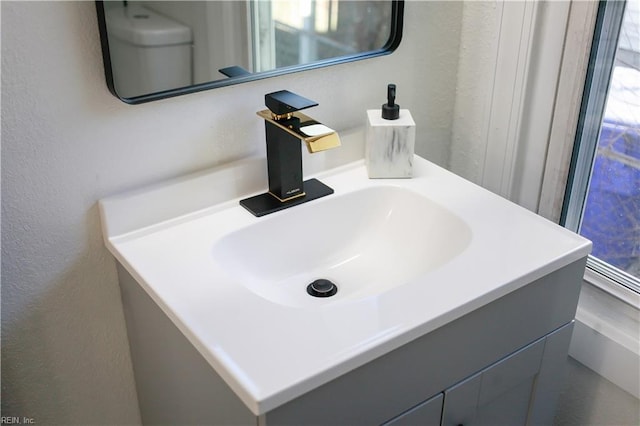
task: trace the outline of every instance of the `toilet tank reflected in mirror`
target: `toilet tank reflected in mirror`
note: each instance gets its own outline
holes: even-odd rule
[[[192,85],[192,32],[189,27],[137,4],[125,4],[120,2],[107,8],[105,15],[109,35],[108,39],[115,89],[120,96],[128,98]]]

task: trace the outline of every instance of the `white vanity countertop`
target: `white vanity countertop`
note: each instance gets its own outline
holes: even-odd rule
[[[216,242],[229,233],[274,216],[293,212],[297,207],[257,219],[237,203],[258,188],[255,183],[267,179],[263,163],[250,161],[147,190],[101,200],[100,206],[107,247],[255,415],[263,414],[295,398],[539,278],[587,255],[592,247],[589,241],[416,156],[413,179],[391,180],[368,180],[363,160],[314,176],[335,190],[335,194],[309,203],[319,203],[334,196],[373,186],[400,186],[425,195],[454,213],[471,228],[471,242],[461,254],[417,280],[368,297],[343,303],[322,304],[309,308],[287,306],[269,301],[235,282],[213,258],[213,248]]]

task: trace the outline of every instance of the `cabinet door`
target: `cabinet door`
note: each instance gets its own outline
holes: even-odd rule
[[[445,391],[442,425],[508,425],[513,426],[526,424],[531,400],[535,386],[536,377],[539,372],[544,348],[544,339],[541,339],[494,364],[462,382]]]
[[[440,425],[443,401],[443,394],[440,393],[415,407],[389,421],[382,426],[435,426]]]

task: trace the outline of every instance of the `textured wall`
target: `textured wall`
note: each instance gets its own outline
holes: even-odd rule
[[[96,201],[107,195],[264,151],[262,124],[254,113],[263,106],[263,93],[286,88],[320,102],[313,115],[339,130],[364,125],[366,108],[378,108],[384,102],[386,83],[398,83],[398,103],[411,110],[417,125],[417,152],[438,163],[447,164],[455,85],[462,6],[458,3],[407,2],[404,40],[397,52],[390,56],[195,94],[137,106],[126,105],[109,94],[105,85],[93,2],[1,2],[2,74],[2,416],[27,416],[42,424],[137,424],[139,417],[114,261],[103,246]]]
[[[473,1],[464,3],[463,14],[463,22],[460,38],[457,88],[450,156],[450,170],[476,183],[481,182],[487,146],[486,141],[491,104],[491,93],[495,72],[495,64],[500,24],[500,10],[495,1]]]

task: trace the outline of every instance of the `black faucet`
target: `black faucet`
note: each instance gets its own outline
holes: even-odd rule
[[[269,109],[257,112],[265,121],[269,192],[240,201],[240,204],[257,217],[331,194],[333,190],[316,179],[303,181],[301,148],[300,141],[305,141],[310,154],[340,146],[339,135],[333,130],[298,111],[318,105],[317,103],[288,91],[283,90],[265,95],[265,104]]]

